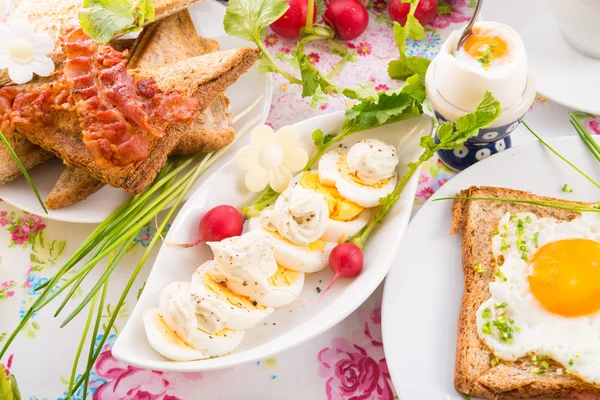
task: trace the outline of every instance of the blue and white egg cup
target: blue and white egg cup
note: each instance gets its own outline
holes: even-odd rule
[[[536,89],[535,78],[529,70],[526,87],[521,97],[510,106],[503,109],[499,118],[489,127],[481,129],[477,135],[468,139],[462,148],[453,150],[444,150],[437,152],[440,159],[450,168],[456,171],[462,171],[477,162],[511,147],[512,143],[510,135],[519,125],[535,99]],[[440,124],[449,121],[453,122],[461,116],[469,112],[449,104],[440,94],[434,86],[434,75],[436,59],[434,60],[428,69],[426,79],[427,94],[432,106],[435,116]],[[434,140],[439,143],[437,135]]]

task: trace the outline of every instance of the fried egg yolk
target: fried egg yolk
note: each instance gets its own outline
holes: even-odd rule
[[[492,30],[488,29],[474,28],[474,34],[469,37],[463,45],[464,51],[472,57],[478,60],[480,63],[490,65],[494,60],[501,59],[507,55],[508,51],[508,45],[506,41],[494,33]]]
[[[537,250],[530,260],[528,279],[532,293],[542,306],[552,313],[567,317],[573,317],[592,314],[600,309],[600,243],[589,239],[568,239],[548,243]]]
[[[362,211],[363,211],[364,207],[342,197],[339,193],[336,187],[322,185],[317,172],[306,172],[300,179],[299,184],[306,189],[311,189],[323,195],[329,209],[329,218],[340,221],[350,221],[355,220]]]

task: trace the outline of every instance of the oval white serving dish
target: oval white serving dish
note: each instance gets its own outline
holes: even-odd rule
[[[187,362],[175,362],[162,357],[149,345],[145,335],[142,319],[143,313],[148,309],[156,307],[161,290],[172,281],[189,280],[195,268],[213,256],[204,243],[196,248],[184,249],[163,245],[156,260],[143,292],[135,308],[112,350],[112,354],[118,359],[130,365],[154,370],[192,372],[221,369],[265,358],[308,340],[338,323],[365,301],[383,279],[392,265],[410,217],[418,181],[418,173],[415,173],[403,191],[400,199],[377,230],[371,236],[364,249],[364,268],[360,275],[353,279],[339,279],[333,287],[321,301],[310,303],[296,301],[289,306],[276,309],[264,322],[247,331],[243,342],[232,354],[223,357]],[[207,178],[186,203],[173,223],[166,240],[170,242],[187,243],[196,239],[199,220],[206,211],[219,204],[230,204],[238,207],[254,199],[257,195],[248,192],[243,183],[244,173],[231,161]],[[345,139],[342,143],[351,144],[363,138],[376,138],[397,146],[400,159],[399,174],[403,175],[409,162],[417,159],[421,152],[419,142],[421,136],[432,134],[433,122],[430,116],[423,116],[376,129],[355,134]],[[312,131],[321,128],[326,134],[338,131],[344,120],[344,112],[338,112],[309,119],[295,125],[300,135],[300,145],[312,155],[316,150],[311,138]],[[308,299],[318,298],[317,287],[324,289],[334,274],[327,268],[320,272],[308,275],[301,297]]]

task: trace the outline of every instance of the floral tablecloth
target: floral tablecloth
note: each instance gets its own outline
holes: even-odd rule
[[[94,367],[88,394],[99,400],[222,400],[238,399],[261,400],[289,399],[306,400],[386,400],[394,398],[394,389],[386,365],[381,336],[381,287],[357,310],[334,328],[312,340],[273,358],[223,371],[191,374],[166,373],[143,370],[122,364],[112,357],[110,349],[142,289],[153,260],[149,259],[117,320],[117,324]],[[92,230],[91,226],[55,222],[22,212],[4,203],[0,203],[0,346],[36,297],[35,287],[48,279]],[[58,329],[62,319],[52,319],[52,310],[45,309],[33,318],[13,344],[9,355],[2,362],[18,379],[24,399],[63,399],[72,363],[85,317],[80,317],[63,329]],[[387,16],[385,0],[373,0],[368,6],[371,17],[369,28],[361,37],[346,43],[352,54],[351,61],[335,79],[347,85],[358,85],[383,90],[399,85],[387,77],[387,63],[398,56]],[[352,103],[344,97],[301,99],[300,89],[275,76],[275,92],[269,123],[275,128],[313,116],[343,109]],[[466,0],[440,0],[441,5],[423,40],[408,43],[409,53],[432,58],[449,32],[469,19],[473,5]],[[567,109],[538,97],[526,120],[545,137],[574,134],[568,122]],[[127,255],[111,281],[104,318],[108,320],[112,316],[115,302],[134,265],[133,260],[147,246],[153,230],[150,226],[140,232],[135,245]],[[415,202],[416,209],[454,174],[435,159],[423,167]],[[297,72],[291,53],[295,43],[270,33],[264,40],[271,53],[292,73]],[[321,69],[329,70],[340,58],[331,54],[325,44],[317,44],[308,52],[312,62]],[[533,139],[520,127],[513,134],[514,145]],[[11,0],[0,0],[0,20],[4,19],[11,8]],[[600,119],[590,119],[585,122],[592,133],[600,134]],[[98,276],[93,274],[86,282],[93,282]],[[77,295],[82,297],[86,284]]]

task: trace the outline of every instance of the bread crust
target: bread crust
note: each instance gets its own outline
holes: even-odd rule
[[[575,394],[600,395],[600,387],[583,381],[575,376],[566,373],[558,374],[556,370],[564,367],[552,360],[546,374],[537,374],[530,372],[535,365],[529,356],[513,362],[502,362],[493,368],[490,364],[493,355],[478,335],[476,319],[476,312],[482,303],[490,298],[489,285],[495,278],[496,264],[491,245],[492,232],[496,230],[499,220],[508,212],[530,212],[540,217],[548,217],[566,221],[579,217],[582,213],[528,204],[471,200],[455,200],[452,209],[453,213],[452,234],[462,233],[462,260],[464,276],[464,289],[459,318],[454,377],[455,389],[462,393],[487,399],[558,398],[571,397]],[[498,197],[524,199],[561,200],[553,198],[538,196],[532,193],[510,189],[491,187],[477,187],[473,186],[458,193],[456,197]],[[474,266],[478,262],[486,270],[482,273],[476,272]]]

